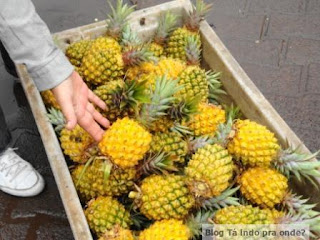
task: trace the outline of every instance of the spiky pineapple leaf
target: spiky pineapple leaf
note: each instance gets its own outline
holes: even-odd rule
[[[132,47],[134,48],[139,46],[143,43],[142,42],[137,33],[137,31],[133,31],[129,24],[126,24],[123,28],[122,33],[121,46],[124,48],[128,47]]]
[[[175,29],[176,21],[178,16],[174,14],[173,14],[169,11],[165,12],[167,13],[162,13],[159,18],[159,24],[154,37],[154,41],[159,44],[162,45],[164,44],[166,39],[171,32]]]
[[[301,151],[299,146],[295,148],[289,146],[286,150],[281,150],[278,159],[273,162],[274,167],[288,177],[293,174],[299,181],[306,179],[310,181],[315,187],[319,188],[319,187],[314,178],[320,177],[320,162],[316,158],[320,151],[320,150],[314,153],[309,154]]]
[[[127,23],[127,18],[134,10],[135,6],[133,6],[129,7],[128,4],[124,4],[122,0],[117,0],[116,8],[113,7],[112,3],[108,0],[108,4],[111,9],[111,13],[107,15],[107,35],[108,35],[117,39],[120,35],[123,30],[123,28]]]
[[[202,0],[197,0],[196,3],[196,5],[193,5],[192,9],[189,13],[189,15],[186,20],[186,27],[192,31],[198,31],[200,26],[201,21],[203,21],[205,16],[210,10],[212,6],[212,4],[207,4]]]
[[[55,129],[55,131],[59,134],[62,129],[64,128],[66,123],[65,118],[62,112],[62,111],[59,110],[52,107],[48,109],[49,113],[47,113],[47,118],[48,116],[49,121],[51,124],[56,126]]]

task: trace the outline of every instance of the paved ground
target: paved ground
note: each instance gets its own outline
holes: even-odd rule
[[[277,110],[309,148],[313,151],[320,147],[320,110],[320,0],[213,0],[214,9],[208,17],[208,21],[244,69]],[[73,239],[66,217],[41,141],[20,86],[14,83],[12,78],[5,71],[0,59],[0,102],[8,117],[8,121],[21,155],[35,166],[45,178],[47,185],[45,190],[40,196],[29,199],[16,198],[0,193],[0,239],[9,240],[26,239],[30,240],[41,239]],[[97,0],[93,1],[81,0],[64,1],[34,0],[36,6],[40,15],[48,24],[52,32],[58,31],[93,22],[94,18],[103,19],[108,10],[105,5],[105,0]],[[139,8],[150,6],[166,1],[151,0],[138,0],[137,4]]]

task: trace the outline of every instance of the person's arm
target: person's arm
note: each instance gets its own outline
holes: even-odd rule
[[[31,0],[0,0],[0,39],[14,62],[25,64],[39,91],[51,89],[58,101],[67,120],[66,128],[70,129],[74,128],[77,123],[90,133],[98,142],[101,139],[104,132],[98,124],[108,127],[109,123],[107,119],[103,118],[95,109],[92,104],[93,103],[104,109],[106,104],[96,96],[88,88],[79,75],[75,72],[73,67],[63,53],[54,44],[49,29],[36,12]]]
[[[36,85],[40,91],[50,89],[56,86],[69,77],[73,71],[73,67],[63,53],[54,44],[50,33],[45,23],[44,23],[36,12],[34,6],[30,0],[0,0],[0,38],[13,61],[17,63],[24,63],[28,70]]]

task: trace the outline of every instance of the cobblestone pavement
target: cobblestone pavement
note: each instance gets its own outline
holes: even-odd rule
[[[225,44],[251,78],[290,126],[313,152],[320,147],[320,141],[317,136],[320,132],[320,4],[320,0],[213,0],[214,8],[207,19]],[[43,193],[33,198],[16,198],[0,192],[0,239],[9,240],[26,239],[30,240],[39,239],[62,239],[67,240],[73,238],[49,164],[33,119],[20,85],[13,82],[14,79],[5,72],[3,65],[0,59],[0,102],[4,109],[13,135],[20,154],[34,165],[44,177],[47,185]],[[104,19],[108,11],[104,0],[97,0],[93,1],[81,0],[64,1],[34,0],[37,9],[42,18],[47,22],[52,32],[58,31],[93,22],[95,18]],[[164,1],[154,0],[133,0],[139,8],[151,6]]]

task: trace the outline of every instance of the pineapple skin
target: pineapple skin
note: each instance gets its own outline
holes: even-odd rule
[[[92,84],[97,85],[102,85],[110,81],[119,79],[123,76],[124,72],[124,63],[122,57],[121,52],[113,49],[104,50],[98,48],[95,50],[91,48],[87,55],[83,57],[82,64],[80,70],[86,81]]]
[[[110,197],[106,197],[100,196],[99,198],[93,199],[89,202],[87,207],[84,212],[88,223],[91,230],[100,237],[102,234],[108,230],[112,230],[115,226],[119,226],[126,229],[131,225],[130,213],[126,211],[123,205],[116,200]]]
[[[171,57],[177,59],[179,59],[184,62],[187,62],[186,49],[185,50],[187,43],[187,37],[190,36],[194,36],[197,38],[197,42],[199,46],[201,46],[201,42],[199,33],[198,32],[190,31],[187,27],[183,27],[175,30],[170,36],[167,43],[166,51],[166,55],[167,57]]]
[[[185,169],[185,173],[190,190],[196,197],[210,198],[218,196],[225,190],[229,187],[231,178],[233,177],[233,171],[235,167],[233,163],[231,155],[229,155],[228,151],[219,145],[215,144],[216,145],[206,145],[205,147],[198,149],[196,153],[192,157]]]
[[[152,42],[150,45],[149,43],[148,50],[153,53],[154,56],[159,58],[163,56],[164,54],[164,47],[161,45],[155,42]]]
[[[184,163],[184,157],[187,155],[188,151],[188,146],[186,141],[182,138],[180,134],[173,132],[169,132],[167,133],[155,133],[152,140],[151,145],[151,151],[156,153],[162,151],[163,151],[171,155],[172,158],[176,161],[180,163]]]
[[[190,209],[194,206],[195,202],[186,185],[185,184],[184,177],[170,174],[166,175],[152,175],[146,178],[142,182],[141,189],[142,195],[141,197],[140,210],[147,218],[155,220],[172,219],[184,219],[187,215]]]
[[[168,133],[170,128],[174,126],[174,121],[168,117],[167,116],[163,116],[165,117],[162,117],[153,122],[149,128],[149,130],[155,133],[159,132],[160,133]]]
[[[233,127],[234,127],[235,131],[235,135],[232,140],[228,144],[228,151],[232,154],[245,165],[252,167],[257,166],[266,167],[270,166],[270,163],[276,158],[279,151],[280,147],[273,133],[266,128],[266,127],[255,122],[247,119],[248,120],[237,120]]]
[[[229,206],[221,209],[217,211],[214,217],[214,223],[219,224],[270,224],[274,223],[273,217],[271,213],[271,212],[266,211],[259,208],[258,207],[254,207],[250,205],[240,205],[238,206]]]
[[[136,177],[136,169],[132,168],[125,169],[115,168],[112,169],[110,175],[106,181],[104,178],[104,159],[95,159],[92,164],[88,166],[81,178],[79,182],[78,181],[82,172],[84,165],[78,165],[72,172],[72,178],[78,192],[80,196],[85,202],[93,198],[100,196],[120,196],[129,192],[133,188]]]
[[[217,106],[212,104],[204,103],[200,103],[198,109],[198,113],[195,114],[191,116],[190,120],[187,122],[183,122],[183,125],[187,126],[193,132],[194,136],[200,136],[205,135],[214,136],[219,124],[224,123],[226,122],[225,111],[219,106]]]
[[[133,114],[134,110],[132,109],[127,109],[123,110],[118,107],[114,102],[114,100],[113,91],[117,89],[117,87],[123,87],[124,85],[124,81],[120,79],[118,80],[111,81],[105,84],[98,87],[94,90],[94,92],[99,98],[105,102],[106,106],[106,110],[102,110],[98,107],[98,111],[110,121],[113,122],[117,120],[118,118],[122,118]]]
[[[197,66],[188,66],[179,76],[179,84],[185,86],[182,90],[177,93],[177,97],[180,99],[188,99],[193,98],[198,96],[200,97],[202,102],[206,102],[208,100],[209,92],[208,82],[206,76],[206,74],[205,70]]]
[[[53,107],[58,110],[62,110],[61,109],[53,94],[51,90],[46,90],[41,92],[41,96],[43,100],[43,101],[47,108]]]
[[[152,135],[147,131],[138,123],[134,120],[125,117],[125,118],[117,120],[105,133],[102,140],[98,145],[101,152],[103,154],[111,157],[111,161],[121,168],[125,168],[132,167],[138,164],[138,161],[142,159],[144,155],[150,148],[150,144],[152,140]]]
[[[88,152],[90,147],[94,142],[93,138],[83,129],[78,125],[76,125],[76,126],[73,130],[69,130],[65,128],[61,130],[59,139],[60,139],[61,148],[63,149],[64,153],[65,154],[69,156],[72,161],[79,163],[84,163],[88,160],[90,156],[89,152]]]
[[[88,52],[88,53],[97,51],[98,50],[108,50],[112,49],[116,51],[117,52],[121,52],[122,50],[121,46],[114,38],[106,36],[102,36],[100,37],[99,37],[94,40],[93,41]]]
[[[169,220],[165,220],[157,221],[151,225],[151,226],[140,233],[138,240],[158,240],[169,239],[182,240],[186,240],[190,239],[192,234],[191,233],[190,229],[180,220],[172,219],[167,219]]]
[[[238,180],[240,187],[241,192],[245,198],[253,203],[258,205],[262,208],[274,208],[275,205],[280,203],[283,199],[288,189],[288,180],[285,176],[273,169],[269,168],[257,167],[253,167],[255,168],[250,168],[241,174]]]
[[[135,239],[131,231],[132,230],[121,228],[123,227],[117,226],[110,230],[109,230],[102,234],[100,238],[97,240],[135,240]]]
[[[72,65],[76,66],[77,67],[81,66],[82,60],[84,56],[90,48],[92,43],[92,40],[81,40],[77,42],[75,42],[73,43],[68,46],[65,53]]]

